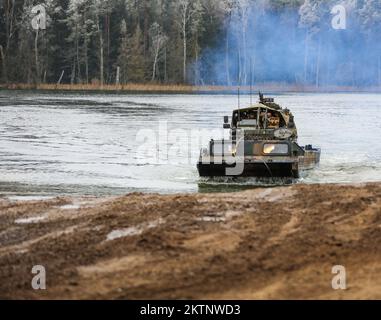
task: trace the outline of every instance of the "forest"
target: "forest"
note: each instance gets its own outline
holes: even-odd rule
[[[227,85],[269,83],[299,84],[319,87],[330,86],[381,87],[381,1],[375,0],[144,0],[2,0],[0,6],[0,84],[18,83],[33,84],[46,83],[110,85],[115,84],[140,83],[208,85]],[[332,9],[336,4],[345,7],[345,28],[338,29],[332,28]]]

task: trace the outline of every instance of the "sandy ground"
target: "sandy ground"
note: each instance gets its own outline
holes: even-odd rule
[[[0,200],[0,298],[44,299],[48,298],[83,299],[180,299],[352,299],[381,298],[381,184],[365,184],[356,186],[322,185],[297,185],[290,187],[253,190],[230,194],[155,195],[133,194],[117,198],[59,198],[41,201],[22,201]],[[331,286],[333,275],[331,271],[334,265],[346,266],[348,290],[333,290]],[[45,265],[47,290],[34,291],[31,286],[33,265]]]

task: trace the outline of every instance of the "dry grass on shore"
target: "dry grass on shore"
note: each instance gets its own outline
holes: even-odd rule
[[[139,84],[129,83],[131,84],[115,85],[116,84],[110,85],[90,84],[59,84],[61,85],[53,84],[12,84],[1,86],[5,89],[16,90],[47,90],[70,91],[89,91],[134,92],[179,92],[190,93],[204,91],[208,92],[213,91],[228,91],[232,90],[232,87],[211,86],[198,86],[175,84],[170,84],[166,85],[162,84]]]
[[[220,86],[212,85],[198,86],[183,84],[160,84],[156,83],[142,84],[136,84],[132,83],[120,85],[110,84],[106,85],[94,84],[32,84],[14,83],[12,84],[0,84],[0,89],[17,90],[42,90],[51,91],[85,91],[118,92],[123,92],[156,93],[208,93],[219,92],[236,93],[239,88],[236,86]],[[253,91],[276,92],[380,92],[380,88],[363,88],[339,86],[334,86],[318,88],[314,86],[294,85],[279,83],[267,83],[253,86]],[[241,92],[250,92],[250,86],[241,86]]]

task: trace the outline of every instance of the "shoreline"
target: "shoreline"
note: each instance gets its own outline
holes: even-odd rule
[[[108,85],[103,86],[90,84],[89,85],[81,84],[77,84],[73,85],[65,84],[58,85],[54,84],[42,84],[38,85],[28,84],[0,84],[0,90],[15,91],[57,92],[80,92],[103,93],[126,94],[233,94],[237,94],[238,90],[238,86],[219,86],[207,85],[203,86],[183,85],[145,84]],[[252,89],[254,95],[259,91],[269,93],[381,93],[381,87],[371,87],[365,88],[341,86],[330,86],[318,88],[314,86],[274,84],[264,84],[254,85]],[[241,94],[250,94],[250,88],[248,85],[240,87]]]
[[[364,183],[353,185],[297,185],[267,189],[261,188],[233,193],[164,195],[135,193],[123,196],[99,198],[93,197],[64,197],[35,201],[12,201],[0,198],[0,296],[9,299],[243,299],[381,299],[381,252],[378,246],[381,240],[381,183]],[[31,269],[34,264],[44,265],[47,270],[47,290],[37,291],[31,289]],[[331,270],[336,265],[346,266],[348,290],[332,290],[331,283],[333,276]]]

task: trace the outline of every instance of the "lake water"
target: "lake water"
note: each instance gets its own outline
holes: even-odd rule
[[[105,195],[132,192],[156,192],[163,193],[234,190],[241,187],[253,187],[262,184],[250,179],[228,183],[221,181],[203,181],[198,178],[196,164],[200,147],[205,146],[210,138],[220,139],[229,133],[221,129],[224,115],[230,115],[233,108],[237,107],[237,97],[233,95],[119,95],[113,94],[43,93],[0,91],[0,196],[47,196],[63,194],[90,195]],[[322,148],[321,166],[297,183],[352,183],[381,181],[381,95],[373,94],[288,94],[275,96],[277,102],[293,111],[298,128],[300,145],[312,144]],[[249,105],[249,96],[241,96],[241,106]]]

